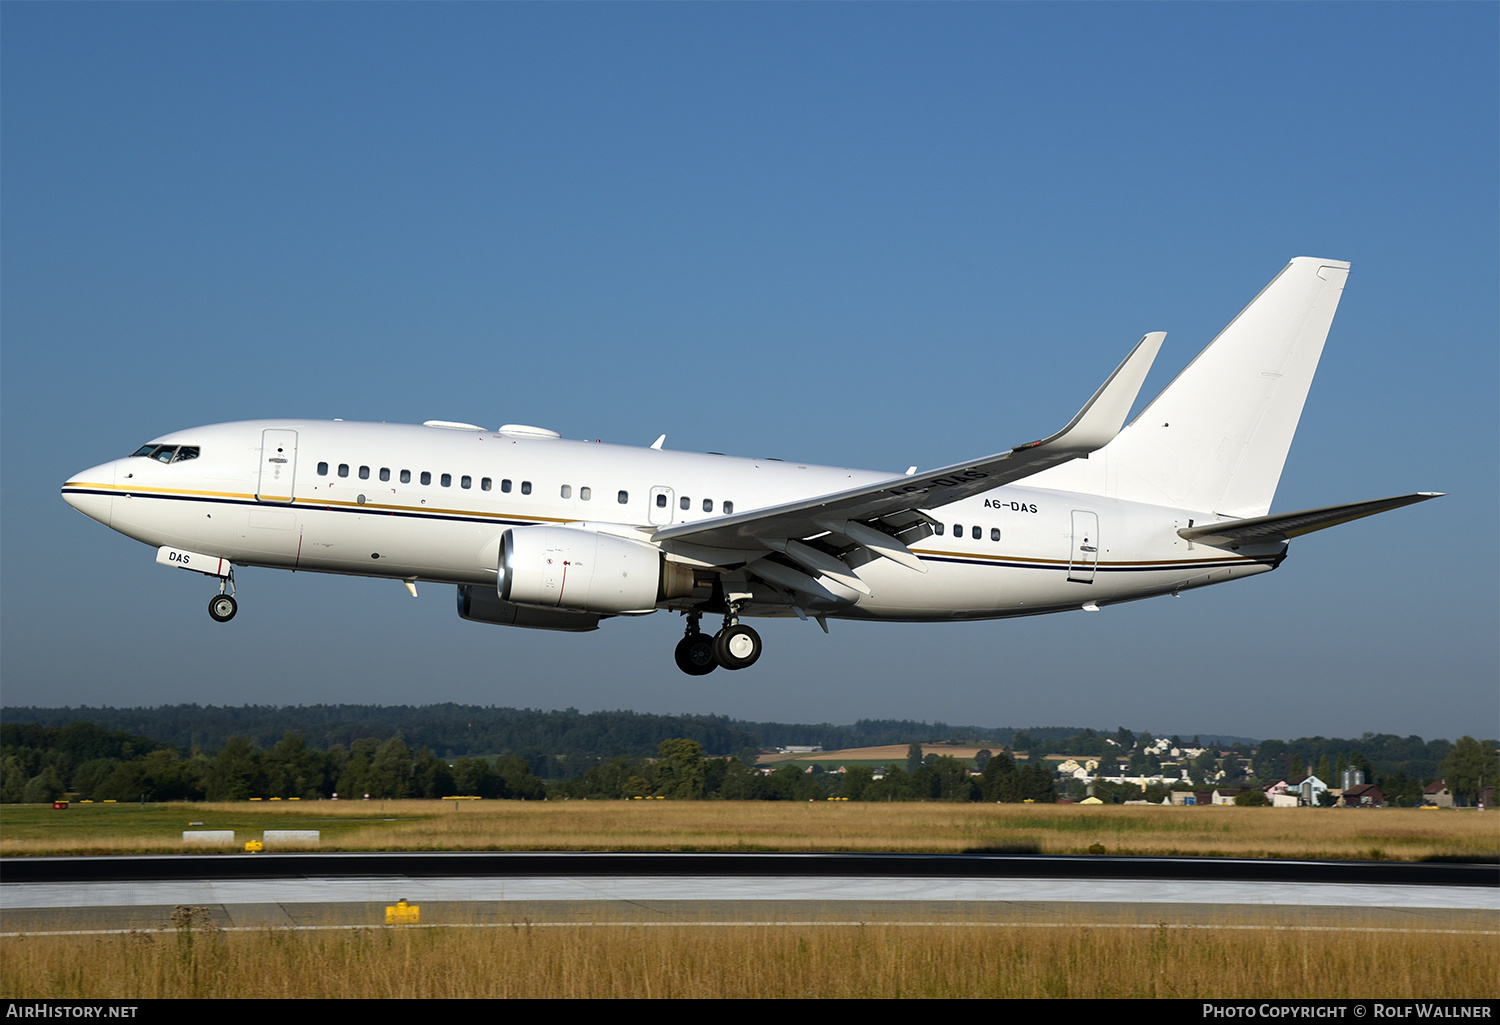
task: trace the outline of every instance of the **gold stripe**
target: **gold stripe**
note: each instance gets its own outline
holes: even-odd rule
[[[112,484],[94,483],[82,483],[68,482],[63,487],[86,487],[116,491],[126,491],[145,492],[174,495],[206,496],[228,498],[252,498],[255,496],[242,493],[207,491],[139,486],[128,486]]]
[[[344,508],[373,511],[391,511],[493,518],[509,518],[558,523],[577,522],[579,518],[545,517],[526,514],[402,505],[323,500],[295,497],[289,502],[271,502],[266,505],[282,505],[295,504],[310,508]],[[83,487],[121,492],[134,492],[166,495],[225,498],[253,501],[258,497],[250,493],[225,492],[81,482],[64,483],[63,488]]]
[[[421,506],[415,507],[367,502],[362,504],[356,502],[319,500],[310,498],[295,498],[292,502],[311,508],[344,508],[356,510],[409,512],[493,518],[508,518],[559,523],[578,522],[577,518],[544,517],[535,515],[475,510],[441,508]]]

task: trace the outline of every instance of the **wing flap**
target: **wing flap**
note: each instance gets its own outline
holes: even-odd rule
[[[816,525],[859,544],[874,553],[920,573],[927,573],[927,568],[907,546],[895,537],[866,525],[845,520],[818,519]]]
[[[849,567],[838,559],[794,540],[774,538],[761,538],[762,543],[810,571],[827,577],[864,594],[871,595],[872,591]]]

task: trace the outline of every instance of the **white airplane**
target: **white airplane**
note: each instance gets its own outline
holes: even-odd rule
[[[209,614],[222,623],[235,617],[234,568],[251,566],[367,576],[457,585],[459,615],[471,621],[565,631],[593,631],[603,618],[676,610],[687,618],[675,661],[689,675],[751,666],[763,648],[745,617],[836,618],[899,621],[978,620],[1082,610],[1253,576],[1280,566],[1292,537],[1434,497],[1430,492],[1268,516],[1271,501],[1348,272],[1348,263],[1297,257],[1127,427],[1121,428],[1165,335],[1148,333],[1062,431],[1009,451],[923,473],[897,474],[664,450],[564,440],[550,429],[429,421],[421,425],[261,419],[167,433],[121,458],[74,475],[61,489],[70,506],[158,550],[157,562],[219,578]],[[715,634],[699,628],[705,614],[724,617]]]

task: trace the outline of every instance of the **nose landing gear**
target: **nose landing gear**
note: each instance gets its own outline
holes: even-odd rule
[[[227,575],[220,578],[220,593],[212,598],[209,603],[209,614],[214,621],[224,623],[233,619],[237,612],[237,601],[232,593],[226,593],[226,587],[232,590],[233,586],[233,573],[232,568]]]

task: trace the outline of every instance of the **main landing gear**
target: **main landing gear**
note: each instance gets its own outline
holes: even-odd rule
[[[233,619],[237,612],[237,602],[232,593],[226,593],[226,587],[233,588],[233,575],[232,569],[228,576],[220,578],[220,593],[212,598],[209,603],[209,613],[214,622],[225,623]]]
[[[695,623],[691,621],[683,639],[677,645],[674,652],[674,658],[679,669],[690,676],[706,675],[718,667],[714,652],[714,638],[698,631]]]
[[[697,676],[706,675],[721,666],[730,670],[747,668],[758,660],[762,651],[762,643],[758,633],[748,626],[739,623],[735,612],[731,610],[725,617],[723,628],[711,637],[701,632],[699,626],[701,612],[688,613],[688,624],[683,639],[677,644],[674,654],[676,664],[685,674]]]

